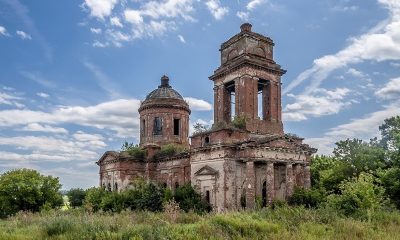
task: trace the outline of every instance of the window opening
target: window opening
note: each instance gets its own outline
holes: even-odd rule
[[[156,135],[162,135],[162,119],[159,117],[155,117],[154,120],[153,134]]]
[[[174,135],[180,135],[180,119],[174,119]]]
[[[210,203],[210,191],[208,190],[207,189],[205,199],[207,203]]]

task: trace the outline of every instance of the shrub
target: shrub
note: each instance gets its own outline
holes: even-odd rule
[[[138,144],[134,145],[133,143],[129,143],[125,141],[121,148],[121,152],[122,151],[128,152],[129,155],[139,159],[144,159],[147,153],[145,149],[140,148]]]
[[[314,208],[318,207],[321,203],[325,201],[325,193],[323,190],[317,189],[312,189],[310,190],[302,188],[298,188],[296,187],[292,196],[289,198],[288,203],[292,205],[300,205],[304,206],[308,208]]]
[[[380,180],[382,185],[385,189],[386,194],[387,194],[391,201],[395,204],[398,209],[400,209],[400,168],[395,167],[397,168],[390,168],[380,173]]]
[[[106,192],[102,199],[100,204],[99,206],[101,210],[106,211],[116,212],[120,212],[123,210],[124,206],[124,199],[122,195],[117,192]]]
[[[138,180],[135,184],[136,185],[133,189],[129,189],[123,192],[123,199],[125,208],[129,208],[132,210],[137,210],[160,211],[162,210],[163,194],[163,189],[160,187],[152,183],[147,183]]]
[[[190,185],[192,184],[185,184],[175,189],[175,192],[174,197],[175,201],[179,203],[180,208],[186,212],[193,210],[197,212],[200,212],[211,211],[211,206],[201,198],[201,195],[195,191],[195,189]]]
[[[93,187],[87,190],[84,202],[85,202],[85,207],[90,211],[96,212],[97,211],[101,209],[101,204],[103,199],[107,193],[105,189]]]
[[[67,194],[69,202],[71,207],[78,207],[82,206],[85,198],[86,193],[83,189],[79,188],[72,188],[74,189],[70,189]]]
[[[370,217],[370,213],[380,208],[385,204],[384,193],[384,189],[381,187],[374,184],[374,177],[370,174],[365,173],[361,173],[359,177],[351,180],[346,181],[340,185],[341,194],[332,194],[328,196],[327,201],[327,206],[335,209],[341,213],[347,216],[366,217]]]
[[[172,156],[179,153],[183,152],[185,149],[185,148],[179,145],[173,144],[168,144],[163,146],[162,146],[160,150],[156,155],[158,157],[167,157]]]
[[[241,129],[245,129],[246,127],[246,120],[245,116],[235,116],[233,120],[232,121],[232,125],[237,128]]]

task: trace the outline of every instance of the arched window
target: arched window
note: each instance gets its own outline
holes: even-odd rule
[[[153,129],[153,134],[156,135],[162,135],[162,118],[158,117],[157,117],[154,118]]]
[[[210,144],[210,137],[208,136],[206,136],[204,140],[204,145],[206,145]]]
[[[176,190],[179,186],[179,183],[177,182],[175,182],[175,188]]]
[[[114,191],[118,191],[118,183],[115,183]]]
[[[108,183],[107,188],[108,191],[111,191],[111,185],[112,184]]]

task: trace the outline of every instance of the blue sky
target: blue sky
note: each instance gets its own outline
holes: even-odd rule
[[[283,108],[285,131],[305,137],[307,142],[324,154],[330,153],[336,140],[357,137],[367,140],[378,135],[378,127],[384,119],[400,113],[400,0],[305,0],[301,1],[277,0],[150,0],[86,0],[64,1],[43,0],[39,1],[0,0],[0,173],[14,168],[27,167],[60,177],[64,189],[98,185],[98,168],[94,162],[107,150],[118,150],[125,140],[136,143],[138,139],[138,106],[147,93],[158,86],[160,77],[164,74],[169,75],[171,85],[185,97],[192,109],[191,122],[211,123],[213,98],[212,82],[207,79],[220,64],[219,48],[221,43],[240,31],[239,26],[244,22],[251,22],[255,31],[270,37],[275,41],[274,58],[288,72],[283,77]]]

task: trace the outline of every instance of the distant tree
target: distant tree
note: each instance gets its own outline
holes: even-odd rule
[[[207,126],[203,124],[196,122],[198,123],[195,123],[193,126],[195,135],[196,134],[201,133],[209,130]]]
[[[70,204],[71,207],[79,207],[83,205],[86,193],[83,189],[79,188],[73,188],[69,190],[67,194]]]
[[[345,163],[349,164],[357,175],[365,171],[375,171],[376,169],[383,168],[387,167],[387,162],[385,162],[385,150],[378,144],[374,138],[370,143],[363,142],[362,140],[354,138],[356,139],[349,139],[342,141],[337,142],[335,147],[333,153],[336,159]]]
[[[385,189],[385,192],[393,203],[395,204],[398,209],[400,209],[400,168],[394,167],[395,168],[390,168],[385,170],[381,172],[380,176],[380,180],[382,185]]]
[[[392,165],[394,165],[398,167],[400,167],[400,116],[396,116],[387,119],[386,118],[384,122],[379,128],[382,137],[381,142],[382,146],[387,150],[387,155]]]
[[[59,192],[61,185],[58,178],[55,178],[51,176],[44,176],[35,170],[25,169],[20,169],[16,170],[12,170],[0,175],[0,216],[5,217],[14,214],[19,211],[30,211],[35,212],[41,210],[43,207],[50,208],[60,207],[63,203],[62,197]]]

